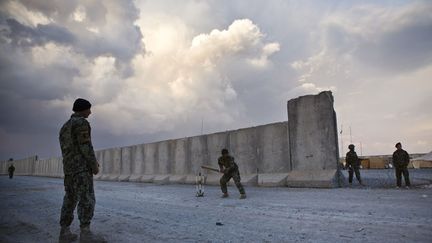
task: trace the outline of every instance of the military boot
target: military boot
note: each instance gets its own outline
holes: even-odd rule
[[[70,242],[74,241],[78,238],[77,234],[75,234],[70,231],[70,227],[61,227],[61,229],[59,237],[59,242],[63,243],[64,242]]]
[[[246,194],[240,194],[239,200],[240,199],[246,199]]]
[[[223,198],[227,198],[229,196],[228,193],[222,193],[224,194],[220,197]]]
[[[84,226],[86,227],[81,227],[80,238],[80,243],[105,243],[107,242],[102,236],[92,233],[89,226]]]

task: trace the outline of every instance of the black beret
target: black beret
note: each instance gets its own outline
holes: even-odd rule
[[[397,143],[396,143],[395,147],[398,147],[399,144],[401,147],[401,143],[399,142]]]
[[[85,99],[79,98],[77,99],[76,99],[73,105],[73,109],[71,109],[75,112],[78,112],[86,110],[91,108],[91,103]]]

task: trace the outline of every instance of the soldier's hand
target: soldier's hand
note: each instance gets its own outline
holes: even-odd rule
[[[95,175],[99,173],[99,167],[100,167],[99,163],[96,162],[97,166],[96,165],[94,169],[93,167],[93,174]]]

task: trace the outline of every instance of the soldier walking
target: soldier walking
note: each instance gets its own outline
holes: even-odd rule
[[[353,177],[354,172],[355,174],[355,175],[360,184],[360,185],[364,185],[362,182],[359,169],[360,169],[360,161],[355,151],[354,152],[355,146],[352,144],[351,143],[348,147],[350,151],[346,154],[346,163],[348,168],[349,176],[349,184],[352,185]]]
[[[395,145],[396,149],[396,150],[393,154],[392,159],[395,170],[397,182],[397,188],[400,188],[402,183],[402,174],[403,174],[405,182],[406,188],[408,188],[411,186],[409,177],[409,173],[407,167],[409,163],[410,160],[409,155],[406,151],[402,149],[402,146],[400,142],[399,142]]]
[[[13,173],[14,175],[15,168],[13,164],[13,162],[8,168],[9,178],[12,179],[13,177]],[[12,159],[8,160],[11,161],[12,161]]]
[[[227,184],[232,177],[240,193],[240,199],[245,199],[246,197],[245,191],[241,183],[240,172],[239,174],[238,166],[234,161],[234,157],[230,156],[228,150],[223,148],[221,152],[222,156],[218,158],[218,163],[220,170],[220,172],[224,174],[223,175],[220,180],[220,183],[221,189],[223,193],[222,197],[224,198],[228,197]]]
[[[91,140],[91,130],[89,122],[85,119],[91,114],[91,105],[89,101],[79,98],[73,104],[73,113],[70,118],[62,127],[59,134],[59,138],[63,159],[64,181],[65,193],[61,210],[60,222],[61,228],[59,240],[62,242],[67,241],[73,241],[77,239],[77,235],[70,232],[70,226],[74,217],[74,210],[78,204],[78,216],[80,223],[80,242],[99,242],[103,241],[100,237],[93,234],[90,230],[90,223],[93,216],[95,204],[95,197],[93,185],[93,174],[99,173],[99,165],[96,159]]]

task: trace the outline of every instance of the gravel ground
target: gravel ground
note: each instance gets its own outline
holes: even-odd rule
[[[415,185],[410,189],[394,189],[394,170],[361,170],[362,176],[367,186],[361,187],[356,184],[350,188],[324,189],[300,188],[272,188],[246,187],[248,198],[244,200],[238,200],[238,193],[234,187],[229,187],[230,197],[226,199],[220,198],[220,189],[216,187],[205,187],[205,196],[200,198],[195,197],[195,187],[190,185],[157,185],[141,183],[127,183],[96,181],[95,186],[97,202],[91,229],[104,236],[108,242],[432,242],[432,188],[430,184],[432,180],[432,170],[409,170]],[[4,176],[0,176],[0,242],[57,242],[59,230],[58,221],[63,195],[63,183],[62,179],[18,176],[11,180]],[[77,217],[72,224],[72,230],[78,233]]]

